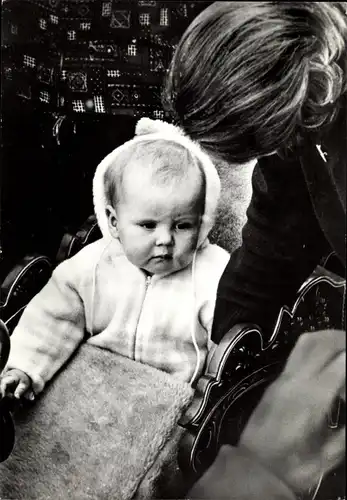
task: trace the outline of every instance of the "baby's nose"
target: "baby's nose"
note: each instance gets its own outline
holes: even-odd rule
[[[165,227],[158,227],[156,233],[156,245],[161,246],[165,245],[169,245],[172,243],[173,237],[172,239],[172,234],[170,229]]]

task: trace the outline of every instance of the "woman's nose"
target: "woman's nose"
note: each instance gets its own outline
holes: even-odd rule
[[[163,227],[158,227],[156,233],[156,245],[161,246],[168,245],[172,244],[172,240],[173,240],[171,231],[169,228]]]

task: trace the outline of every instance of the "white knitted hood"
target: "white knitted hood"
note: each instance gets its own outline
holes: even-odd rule
[[[152,120],[148,118],[141,118],[137,124],[134,138],[114,150],[101,161],[96,170],[93,182],[93,197],[95,214],[101,231],[104,237],[108,238],[111,237],[109,231],[106,213],[107,202],[104,185],[104,177],[106,172],[110,165],[114,163],[118,154],[135,144],[145,140],[151,139],[166,140],[175,142],[181,145],[191,152],[199,161],[202,167],[205,177],[206,192],[205,199],[205,208],[201,224],[197,247],[199,248],[206,240],[210,231],[214,224],[220,192],[220,181],[216,169],[209,156],[201,149],[199,145],[188,138],[180,128],[171,124],[158,120]]]

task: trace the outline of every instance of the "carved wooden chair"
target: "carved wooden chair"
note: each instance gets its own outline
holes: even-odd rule
[[[301,287],[292,307],[282,306],[274,330],[269,337],[255,324],[236,324],[226,335],[218,346],[209,362],[204,375],[199,380],[194,401],[180,422],[187,429],[181,444],[180,456],[182,468],[192,474],[198,475],[210,465],[220,446],[225,443],[233,445],[237,444],[243,428],[265,389],[279,374],[299,335],[304,332],[312,332],[328,328],[345,330],[345,304],[346,282],[341,276],[319,265]],[[315,498],[323,500],[345,500],[345,466],[344,464],[325,478]],[[345,403],[340,399],[328,417],[327,426],[334,428],[345,424]],[[309,495],[306,500],[311,499],[313,495]]]
[[[280,310],[276,326],[271,335],[267,335],[255,324],[237,324],[229,331],[210,357],[203,375],[198,382],[193,402],[178,424],[186,430],[180,443],[178,455],[180,467],[189,483],[198,477],[213,461],[221,444],[236,444],[244,426],[266,387],[277,377],[298,337],[302,332],[328,328],[345,329],[344,319],[346,282],[340,275],[333,258],[328,258],[303,284],[292,307],[284,306]],[[54,266],[46,257],[34,255],[27,257],[12,270],[2,285],[0,311],[3,322],[0,329],[0,370],[5,366],[10,344],[6,328],[11,332],[17,323],[25,306],[49,279]],[[99,238],[100,233],[94,217],[92,215],[76,233],[67,233],[63,239],[57,255],[57,263],[70,257],[87,244]],[[6,438],[0,447],[0,461],[9,457],[13,444],[14,428],[11,417],[12,408],[2,401],[0,405],[0,425]],[[322,493],[327,488],[331,499],[343,498],[341,491],[344,486],[340,470],[332,473],[322,486]],[[337,427],[344,416],[344,411],[338,408],[330,417],[329,425]],[[323,500],[329,497],[317,495]]]

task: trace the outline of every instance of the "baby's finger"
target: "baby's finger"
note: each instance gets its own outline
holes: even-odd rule
[[[4,375],[0,380],[0,390],[1,398],[4,398],[8,392],[10,392],[15,388],[17,381],[18,380],[14,379],[11,375]]]
[[[6,397],[5,396],[5,384],[2,377],[1,379],[0,377],[0,398]]]
[[[0,380],[0,399],[4,398],[5,396],[5,390],[6,392],[5,386],[2,380]]]
[[[33,401],[35,399],[35,395],[33,391],[29,391],[24,394],[24,398],[28,400]]]
[[[26,392],[29,387],[29,385],[27,382],[21,381],[20,381],[14,393],[14,397],[17,399],[18,399]]]

